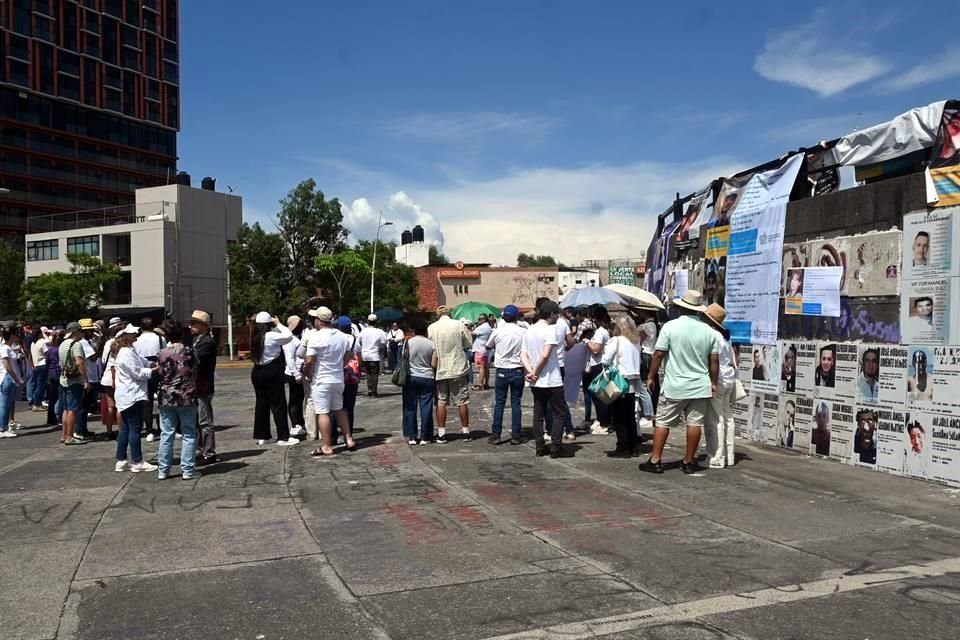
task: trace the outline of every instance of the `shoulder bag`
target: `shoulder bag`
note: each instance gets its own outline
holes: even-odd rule
[[[401,357],[400,362],[396,369],[392,375],[391,382],[396,386],[402,387],[406,386],[409,376],[409,359],[408,346],[407,342],[403,342],[401,348]]]
[[[621,338],[617,336],[617,352],[613,363],[609,365],[604,365],[603,369],[589,385],[589,391],[598,399],[606,405],[610,405],[629,391],[629,383],[620,373],[616,365],[619,361]]]

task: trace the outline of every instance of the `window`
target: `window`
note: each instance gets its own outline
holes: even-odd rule
[[[126,22],[139,27],[141,23],[140,12],[140,0],[126,0],[126,14],[125,18]]]
[[[105,0],[103,8],[104,12],[117,18],[122,18],[122,0]]]
[[[27,243],[27,261],[55,260],[59,258],[59,243],[55,238],[50,240],[32,241]]]
[[[469,293],[469,289],[468,285],[454,285],[454,291],[455,295],[465,295]]]
[[[103,16],[103,60],[108,63],[113,64],[118,64],[118,44],[117,23],[114,19]]]
[[[52,94],[54,91],[54,50],[51,46],[38,44],[37,46],[39,65],[40,63],[39,84],[38,88],[43,92]]]
[[[77,7],[67,2],[63,7],[63,22],[61,42],[61,46],[67,49],[77,51],[77,32],[78,30]]]
[[[164,8],[165,28],[164,35],[167,39],[176,41],[178,38],[178,29],[177,18],[178,14],[177,7],[177,0],[166,0]]]
[[[100,252],[99,247],[99,236],[81,236],[83,237],[67,238],[67,254],[81,254],[91,256],[99,256]]]
[[[120,273],[120,279],[105,286],[103,302],[107,305],[126,305],[131,304],[132,298],[132,274],[128,271]]]
[[[100,65],[94,60],[84,58],[83,63],[83,67],[84,75],[83,79],[84,93],[84,102],[89,105],[97,106],[97,76]]]
[[[59,81],[59,95],[62,97],[78,101],[80,100],[80,83],[79,78],[60,74]]]

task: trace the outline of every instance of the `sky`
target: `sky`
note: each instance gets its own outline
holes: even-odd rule
[[[352,240],[374,238],[380,213],[391,223],[380,236],[397,242],[401,231],[417,224],[450,259],[513,266],[518,253],[549,254],[570,265],[586,259],[638,257],[648,245],[657,219],[677,194],[686,195],[723,176],[778,157],[785,152],[883,122],[911,108],[960,95],[960,47],[943,1],[794,3],[742,2],[723,4],[693,0],[652,6],[634,1],[500,0],[457,2],[448,0],[272,0],[195,0],[181,3],[181,127],[178,164],[198,181],[209,174],[244,198],[244,220],[271,227],[280,200],[301,180],[313,177],[327,198],[339,198]]]

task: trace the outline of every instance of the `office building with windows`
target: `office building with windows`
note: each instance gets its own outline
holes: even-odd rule
[[[31,230],[31,220],[51,213],[105,209],[134,205],[134,189],[173,183],[176,171],[176,136],[180,126],[178,22],[178,0],[0,0],[0,190],[0,234],[21,236]]]

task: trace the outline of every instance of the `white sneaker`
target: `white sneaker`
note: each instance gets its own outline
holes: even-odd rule
[[[157,475],[158,480],[164,480],[168,478],[168,474],[163,472],[158,472],[158,477]]]
[[[8,425],[10,429],[14,429],[18,430],[22,428],[22,424],[18,422],[10,422],[9,425]]]
[[[115,465],[115,472],[123,472],[127,471],[129,467],[128,463],[125,459],[124,461],[117,461]]]
[[[146,472],[154,471],[158,469],[158,466],[149,463],[145,461],[143,461],[140,463],[131,464],[130,469],[133,473]]]
[[[638,427],[642,429],[649,428],[653,426],[653,422],[645,418],[641,418],[638,422]]]
[[[155,440],[154,434],[151,431],[146,437],[146,442],[154,442]]]
[[[181,440],[183,439],[183,435],[180,433],[176,433],[175,435],[175,439],[177,440]]]
[[[594,422],[591,428],[590,433],[593,435],[606,435],[608,432],[607,428],[600,425],[599,422]]]
[[[292,446],[300,443],[299,439],[290,436],[287,440],[279,440],[277,443],[278,446]]]
[[[567,440],[572,441],[576,440],[576,435],[572,432],[568,433],[563,434],[563,439]]]
[[[265,440],[261,439],[257,441],[258,446],[259,445],[263,445],[267,442]]]
[[[41,406],[46,409],[47,408],[49,407],[49,403],[46,401],[42,401]]]
[[[417,443],[416,439],[409,439],[408,441],[408,445],[413,446],[415,446]]]
[[[425,446],[429,444],[429,442],[427,439],[423,439],[419,442],[420,446]]]
[[[297,425],[292,428],[290,432],[291,436],[301,436],[306,435],[306,429],[301,425]]]
[[[8,430],[0,432],[0,438],[12,438],[17,437],[17,434],[12,431],[13,430],[8,429]]]

